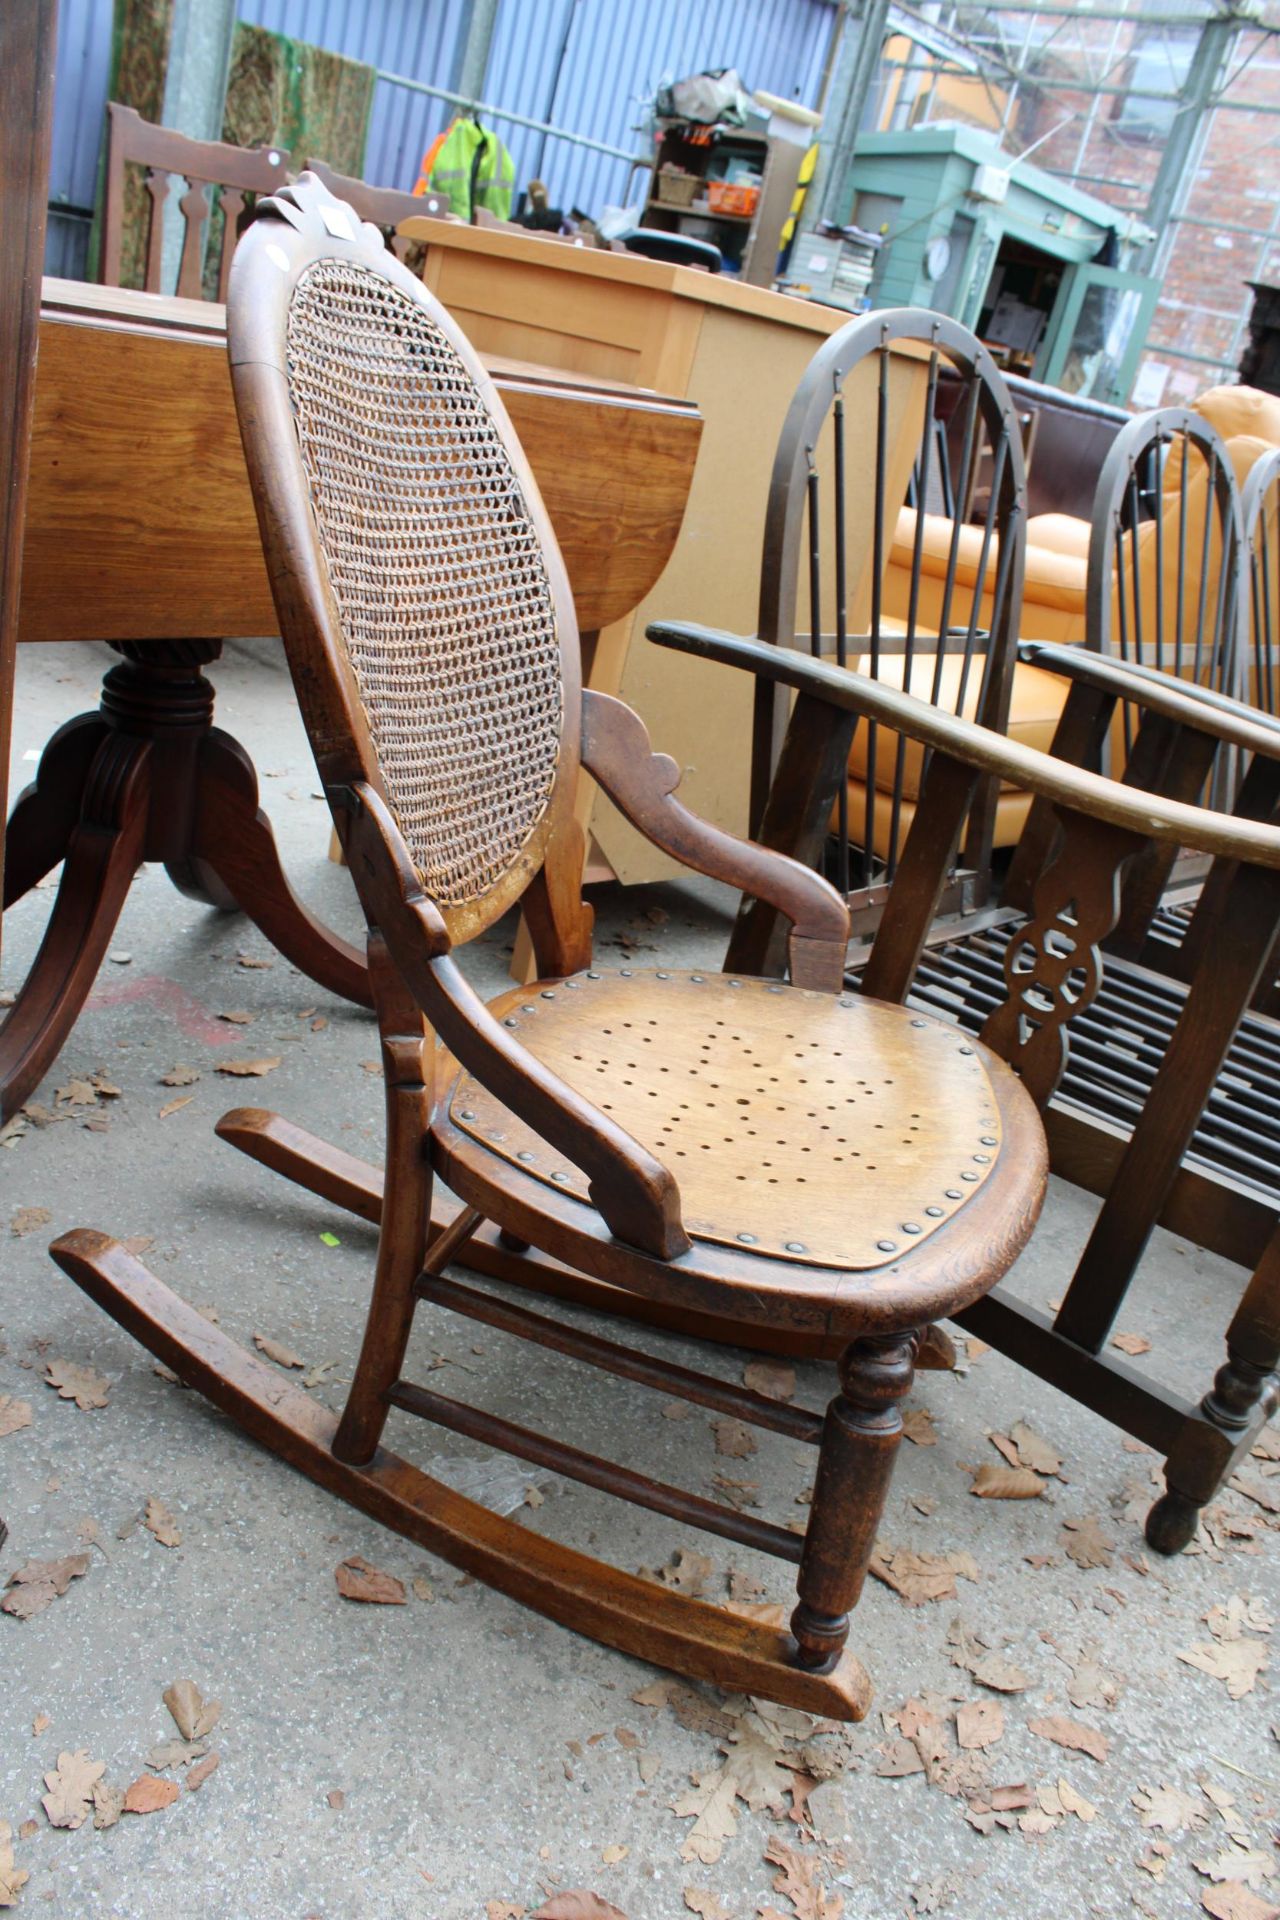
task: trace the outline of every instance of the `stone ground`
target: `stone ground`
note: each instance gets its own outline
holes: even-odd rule
[[[872,1581],[853,1632],[877,1688],[873,1716],[844,1738],[761,1717],[707,1689],[663,1688],[656,1672],[551,1625],[354,1514],[249,1444],[230,1423],[172,1383],[49,1263],[47,1239],[78,1223],[149,1238],[148,1263],[247,1344],[258,1331],[333,1369],[314,1392],[337,1406],[358,1337],[375,1236],[216,1143],[211,1124],[228,1105],[261,1100],[374,1160],[380,1156],[380,1091],[371,1018],[323,995],[284,963],[245,970],[236,955],[271,958],[254,930],[183,899],[151,868],[136,888],[90,1006],[37,1099],[57,1120],[10,1137],[0,1155],[0,1393],[31,1403],[31,1423],[0,1438],[0,1507],[10,1526],[0,1583],[29,1561],[89,1551],[89,1572],[32,1619],[0,1618],[0,1817],[13,1826],[21,1912],[147,1920],[182,1912],[272,1920],[509,1920],[561,1888],[592,1888],[633,1920],[712,1916],[864,1920],[936,1912],[958,1917],[1274,1912],[1275,1877],[1237,1909],[1202,1871],[1271,1871],[1280,1783],[1272,1668],[1240,1698],[1178,1654],[1206,1644],[1249,1675],[1269,1654],[1280,1547],[1274,1512],[1232,1492],[1199,1550],[1166,1564],[1145,1552],[1140,1531],[1156,1465],[1100,1421],[987,1350],[956,1376],[924,1375],[911,1404],[931,1416],[936,1442],[904,1447],[883,1530],[891,1546],[962,1558],[955,1596],[914,1606]],[[653,1396],[618,1382],[585,1397],[579,1368],[498,1335],[424,1311],[414,1338],[419,1370],[444,1356],[435,1384],[559,1431],[651,1471],[713,1493],[716,1472],[755,1483],[763,1510],[800,1519],[813,1456],[772,1435],[748,1458],[717,1455],[710,1417],[656,1418]],[[235,647],[216,670],[222,717],[254,753],[290,870],[313,906],[351,933],[358,921],[347,875],[324,860],[328,826],[277,648]],[[636,1569],[705,1549],[707,1592],[722,1595],[730,1565],[779,1603],[789,1596],[776,1565],[517,1466],[484,1473],[470,1444],[398,1419],[390,1441],[498,1502],[542,1491],[524,1519]],[[210,1744],[221,1764],[196,1794],[103,1831],[51,1827],[40,1802],[59,1755],[84,1749],[122,1789],[175,1731],[160,1695],[181,1678],[222,1703]],[[1147,1364],[1190,1395],[1206,1388],[1241,1272],[1168,1235],[1157,1236],[1121,1325],[1151,1342]],[[619,934],[640,942],[637,964],[716,965],[733,903],[704,884],[599,894],[600,954],[620,960]],[[54,724],[93,701],[103,656],[90,647],[23,649],[14,758],[18,785]],[[1022,1419],[1061,1454],[1062,1470],[1033,1501],[972,1499],[969,1469],[1000,1460],[988,1437]],[[1088,1197],[1057,1185],[1015,1284],[1042,1300],[1061,1290],[1095,1211]],[[745,1795],[705,1858],[681,1857],[695,1823],[671,1807],[727,1762],[722,1743],[734,1750]],[[334,1567],[355,1553],[409,1585],[406,1606],[360,1606],[338,1596]],[[954,1620],[1021,1671],[1021,1691],[993,1692],[952,1661]],[[42,889],[14,909],[5,927],[4,983],[12,989],[33,956],[50,895]],[[89,1365],[110,1382],[107,1406],[83,1411],[42,1384],[49,1361]],[[952,1715],[973,1700],[1001,1710],[1005,1732],[986,1749],[959,1752]],[[1105,1735],[1105,1761],[1058,1746],[1028,1727],[1063,1715]],[[498,991],[508,962],[509,926],[466,956],[477,984]],[[797,1823],[775,1755],[830,1776]],[[1064,1522],[1092,1518],[1111,1543],[1087,1569],[1064,1552]],[[120,1095],[77,1108],[56,1091],[101,1070]],[[236,1081],[215,1072],[229,1058],[280,1056],[269,1078]],[[166,1547],[140,1521],[152,1497],[170,1509],[181,1544]],[[830,1394],[829,1372],[801,1366],[795,1397],[815,1408]],[[1000,1787],[1026,1787],[1002,1821],[980,1811]],[[735,1379],[749,1356],[721,1350],[703,1363]],[[1280,1491],[1273,1462],[1252,1464],[1263,1501]],[[696,1364],[689,1344],[656,1335],[652,1347]],[[161,1082],[179,1064],[200,1074],[181,1090]],[[28,1207],[50,1216],[22,1234]]]

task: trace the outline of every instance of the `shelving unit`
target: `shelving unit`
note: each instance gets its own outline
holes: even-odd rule
[[[764,177],[770,144],[766,134],[722,127],[708,128],[674,124],[665,129],[658,144],[650,196],[643,213],[644,225],[711,241],[719,247],[730,272],[746,269],[757,214],[713,212],[706,199],[706,185],[727,179],[735,161],[749,166],[759,186]],[[685,207],[659,196],[659,177],[664,167],[673,167],[705,184],[695,188],[695,201]]]

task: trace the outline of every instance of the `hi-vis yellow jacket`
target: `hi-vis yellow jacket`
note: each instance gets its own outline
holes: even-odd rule
[[[474,119],[458,117],[424,155],[421,174],[413,192],[420,194],[430,191],[444,195],[452,213],[470,222],[475,206],[484,206],[500,218],[509,219],[514,185],[514,164],[509,151],[497,135],[482,128]]]

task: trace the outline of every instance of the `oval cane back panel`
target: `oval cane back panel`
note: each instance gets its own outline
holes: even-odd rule
[[[974,1042],[942,1021],[889,1004],[719,976],[624,970],[580,974],[554,986],[516,989],[491,1005],[527,1049],[627,1130],[669,1168],[680,1188],[684,1226],[691,1237],[798,1263],[847,1271],[875,1271],[917,1247],[959,1212],[988,1179],[1000,1155],[1001,1127],[997,1102]],[[586,1201],[587,1179],[471,1077],[462,1073],[450,1099],[451,1122],[496,1156]]]
[[[554,603],[538,535],[496,425],[461,357],[427,310],[375,272],[356,263],[325,258],[299,276],[287,320],[288,377],[304,465],[343,632],[389,800],[427,892],[441,904],[458,907],[481,897],[506,873],[539,824],[551,796],[559,757],[563,700]]]

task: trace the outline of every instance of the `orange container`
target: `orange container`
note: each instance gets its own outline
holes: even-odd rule
[[[748,186],[720,181],[713,181],[708,184],[708,196],[709,208],[712,213],[733,214],[749,216],[755,212],[761,189],[756,185]]]

